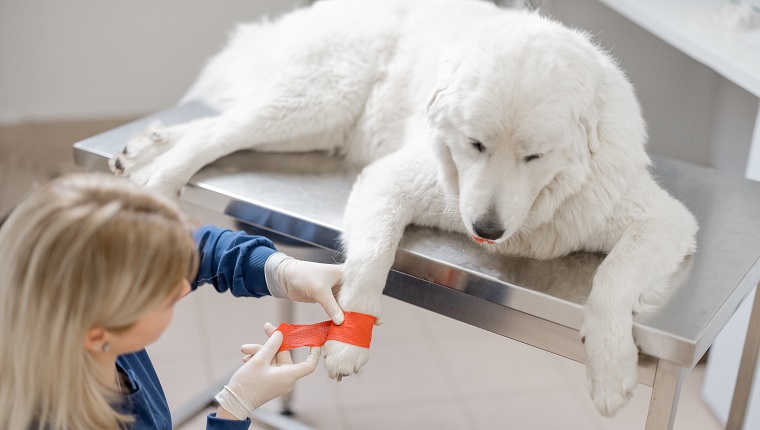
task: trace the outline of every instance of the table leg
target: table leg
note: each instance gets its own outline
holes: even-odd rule
[[[749,150],[745,175],[749,179],[760,181],[760,103],[759,103],[757,115],[752,138]]]
[[[294,322],[294,303],[290,300],[280,300],[280,313],[281,321],[288,322]],[[282,409],[281,413],[286,416],[292,416],[293,414],[291,407],[292,401],[292,397],[293,393],[291,392],[281,397],[282,405]]]
[[[671,430],[674,424],[677,407],[683,382],[690,371],[669,361],[659,360],[657,366],[646,424],[646,430],[662,430],[666,429]]]
[[[754,301],[747,330],[743,351],[735,387],[730,410],[726,426],[726,430],[739,430],[743,428],[744,422],[746,417],[747,407],[752,389],[760,351],[760,294],[756,289]]]

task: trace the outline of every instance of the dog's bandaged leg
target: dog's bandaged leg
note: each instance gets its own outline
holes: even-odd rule
[[[338,294],[338,303],[344,311],[359,312],[376,316],[380,315],[382,292],[398,246],[407,225],[414,221],[420,223],[421,214],[441,211],[442,204],[437,192],[435,166],[429,157],[424,156],[425,148],[413,150],[405,148],[377,161],[364,169],[356,183],[348,201],[345,215],[346,225],[342,238],[346,255],[341,288]],[[337,341],[327,341],[324,347],[325,365],[331,378],[338,378],[355,374],[369,360],[369,350]]]
[[[308,325],[298,325],[282,323],[276,328],[284,334],[284,340],[278,352],[285,351],[304,346],[321,346],[328,340],[335,340],[352,345],[366,348],[370,347],[372,332],[377,317],[366,314],[354,312],[344,312],[345,319],[342,325],[337,325],[333,322],[329,321]]]

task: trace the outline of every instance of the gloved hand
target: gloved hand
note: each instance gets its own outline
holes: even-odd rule
[[[264,345],[243,345],[242,352],[249,354],[244,360],[244,364],[235,372],[229,382],[215,398],[224,411],[218,411],[217,416],[224,419],[226,411],[238,419],[243,420],[250,416],[256,408],[273,399],[290,392],[297,380],[312,373],[315,369],[319,360],[321,347],[314,347],[310,349],[310,354],[304,362],[293,364],[289,351],[277,352],[283,341],[283,334],[268,322],[264,330],[271,336]]]
[[[265,266],[265,273],[267,285],[272,296],[280,298],[285,298],[301,302],[310,303],[316,302],[320,304],[334,323],[340,325],[344,320],[344,315],[336,300],[335,295],[340,287],[340,281],[342,273],[342,265],[317,263],[298,260],[281,253],[275,253],[267,259]]]

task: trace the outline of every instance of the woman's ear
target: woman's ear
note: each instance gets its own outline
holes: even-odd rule
[[[91,352],[97,353],[103,351],[103,345],[107,342],[105,329],[96,326],[87,331],[84,341],[85,348]]]

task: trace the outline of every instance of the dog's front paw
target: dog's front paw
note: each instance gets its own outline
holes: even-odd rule
[[[592,376],[588,376],[590,385],[591,397],[598,412],[604,416],[611,417],[621,408],[627,404],[631,397],[637,381],[635,366],[633,372],[627,371],[612,371]]]
[[[631,333],[613,333],[606,328],[594,330],[584,330],[587,359],[586,367],[590,393],[595,406],[599,413],[608,417],[612,416],[622,407],[627,404],[638,381],[637,370],[638,350],[633,340]]]
[[[181,178],[173,179],[164,165],[168,160],[160,160],[159,157],[169,151],[171,144],[168,130],[159,122],[154,122],[145,131],[131,139],[121,153],[114,155],[109,161],[110,170],[116,175],[125,177],[138,184],[154,190],[165,195],[174,196],[178,194],[180,188],[184,183]]]
[[[328,340],[323,347],[323,354],[325,358],[325,366],[330,377],[339,381],[344,377],[358,373],[361,368],[369,359],[369,349],[348,344],[333,340]]]

